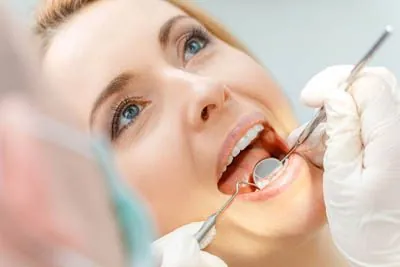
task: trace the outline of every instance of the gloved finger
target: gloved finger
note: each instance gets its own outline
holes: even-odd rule
[[[330,93],[325,95],[324,104],[327,117],[326,126],[326,133],[328,137],[326,144],[327,148],[325,153],[324,162],[324,167],[326,171],[331,171],[331,175],[335,169],[340,173],[350,173],[357,170],[361,171],[363,152],[363,146],[360,133],[361,127],[356,105],[351,95],[341,90],[332,90]],[[343,170],[343,168],[347,168],[347,170]]]
[[[170,233],[153,242],[153,246],[156,247],[163,247],[167,242],[177,234],[175,233],[183,233],[188,236],[194,236],[196,232],[200,229],[203,223],[204,222],[194,222],[182,226],[176,229]],[[213,240],[215,238],[216,232],[215,228],[214,227],[210,232],[208,236],[204,241],[205,242],[201,244],[203,248],[209,245]]]
[[[184,231],[177,231],[173,233],[175,234],[169,236],[167,244],[165,242],[162,250],[161,257],[158,258],[158,266],[167,267],[226,267],[227,265],[219,258],[201,250],[199,245],[197,241],[192,234]],[[192,226],[187,227],[191,228]]]
[[[192,266],[196,267],[205,265],[193,265],[183,264],[187,262],[197,263],[203,261],[201,248],[194,236],[195,234],[201,227],[204,222],[195,222],[183,226],[164,236],[152,243],[153,255],[156,260],[157,266]],[[214,238],[216,233],[214,228],[209,237],[205,241],[205,246],[209,244]],[[176,255],[181,253],[183,256]]]
[[[201,260],[202,264],[198,266],[211,267],[228,267],[228,266],[224,261],[217,257],[209,253],[202,251],[201,252]]]
[[[303,89],[300,96],[300,101],[305,105],[309,107],[315,108],[319,108],[324,105],[324,101],[328,94],[333,90],[337,90],[342,85],[344,85],[346,80],[350,74],[351,70],[353,69],[353,65],[340,65],[336,66],[329,67],[322,71],[317,74],[311,78]]]
[[[303,90],[301,96],[302,101],[309,106],[319,107],[324,105],[327,116],[327,121],[325,127],[326,133],[329,138],[326,143],[328,148],[325,153],[324,160],[324,168],[327,169],[326,163],[332,166],[344,166],[349,162],[354,162],[354,160],[359,158],[362,151],[362,146],[360,132],[360,124],[356,105],[352,97],[349,93],[344,92],[342,85],[344,85],[353,67],[351,66],[334,66],[326,69],[315,76],[311,79]]]
[[[175,242],[170,244],[165,250],[164,255],[161,266],[164,267],[227,267],[226,263],[219,258],[205,251],[201,251],[199,246],[195,239],[185,236]]]
[[[163,249],[161,264],[158,266],[165,267],[200,267],[201,258],[200,249],[198,244],[195,239],[181,232],[175,234],[174,238],[169,240],[169,242]]]
[[[397,142],[388,142],[388,140],[396,140],[400,133],[400,119],[397,81],[393,74],[384,68],[367,68],[358,79],[354,82],[351,92],[357,105],[360,115],[362,128],[361,129],[363,143],[369,153],[365,154],[364,164],[366,168],[373,165],[383,167],[388,161],[397,160],[400,156],[400,149],[393,149]]]
[[[323,183],[324,199],[327,209],[327,216],[331,231],[336,234],[332,238],[342,240],[346,238],[341,236],[336,233],[345,233],[341,230],[344,224],[348,227],[349,210],[356,212],[359,201],[355,197],[359,189],[361,175],[363,151],[361,136],[361,129],[360,122],[356,105],[351,95],[338,87],[348,76],[351,68],[345,68],[344,70],[340,68],[330,68],[316,76],[316,81],[311,81],[305,89],[302,97],[308,101],[308,97],[312,98],[309,103],[323,105],[327,116],[326,126],[326,133],[328,137],[323,163],[324,169]],[[335,218],[341,218],[341,224],[335,223]],[[328,77],[329,79],[319,79],[319,77]],[[349,207],[347,210],[341,207]]]
[[[349,92],[353,97],[361,117],[362,133],[362,141],[364,145],[371,145],[368,148],[380,153],[381,157],[374,156],[370,162],[368,157],[366,163],[385,164],[386,161],[397,157],[400,155],[388,153],[383,147],[387,146],[388,135],[397,136],[400,130],[397,124],[399,109],[399,97],[397,81],[393,74],[384,68],[367,68],[360,73]],[[345,81],[348,77],[353,66],[335,66],[329,68],[313,77],[302,92],[301,97],[302,102],[309,106],[316,107],[321,106],[332,90],[337,90],[340,84],[345,84]],[[390,149],[391,152],[397,153],[398,150]],[[372,138],[376,140],[371,143]],[[315,93],[317,87],[319,91]],[[369,155],[375,154],[371,152]],[[377,157],[380,160],[376,161]]]
[[[307,140],[303,144],[299,146],[296,152],[300,153],[316,166],[322,169],[323,163],[323,159],[326,148],[325,142],[327,138],[325,130],[326,123],[321,123],[311,134]],[[308,125],[309,121],[298,128],[291,132],[287,140],[288,147],[294,146],[299,136],[304,129]]]

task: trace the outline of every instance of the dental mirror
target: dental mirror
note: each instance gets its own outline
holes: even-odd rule
[[[267,177],[272,174],[274,171],[283,166],[282,162],[279,160],[275,158],[268,158],[262,160],[257,163],[253,171],[253,177],[255,186],[256,185],[261,189],[262,189],[268,185],[270,181],[271,180]]]

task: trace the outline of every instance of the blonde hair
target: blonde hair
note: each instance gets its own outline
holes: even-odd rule
[[[57,28],[65,22],[72,16],[84,8],[95,2],[102,1],[100,0],[47,0],[39,10],[36,21],[35,32],[41,39],[42,46],[45,50],[49,44],[53,35],[57,33]],[[246,47],[234,37],[219,23],[197,7],[188,1],[186,0],[166,0],[168,2],[184,11],[190,16],[194,18],[204,25],[207,29],[209,31],[218,38],[233,47],[244,52],[250,56],[252,56]]]

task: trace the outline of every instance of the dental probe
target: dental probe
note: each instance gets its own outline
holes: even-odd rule
[[[348,91],[351,87],[361,70],[367,65],[374,55],[391,34],[394,29],[390,26],[386,26],[384,31],[379,38],[373,45],[360,61],[355,65],[345,83],[344,91]],[[298,148],[298,146],[304,143],[318,126],[322,122],[326,120],[326,112],[324,107],[322,106],[318,111],[314,118],[310,121],[300,134],[295,144],[289,151],[285,157],[280,161],[283,162]]]
[[[300,134],[292,148],[288,152],[282,160],[278,160],[274,158],[270,158],[264,159],[257,163],[253,172],[254,183],[260,188],[264,188],[269,183],[269,179],[264,179],[267,177],[278,168],[282,166],[287,159],[294,153],[296,149],[306,141],[321,122],[326,121],[326,112],[324,107],[321,107],[313,118],[306,126]],[[351,87],[353,83],[356,79],[361,70],[366,66],[375,54],[391,34],[393,30],[392,26],[386,26],[384,31],[373,45],[359,62],[355,65],[346,81],[345,82],[344,91],[348,91]]]
[[[212,231],[216,224],[218,218],[230,205],[239,193],[240,187],[243,185],[247,185],[255,187],[257,189],[259,189],[257,185],[250,183],[246,181],[238,181],[236,184],[236,189],[234,193],[222,206],[218,211],[209,216],[197,233],[195,235],[196,240],[197,240],[202,250],[204,247],[204,241],[206,241],[208,237],[208,234]]]

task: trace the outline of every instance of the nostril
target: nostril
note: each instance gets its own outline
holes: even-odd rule
[[[217,107],[216,106],[215,104],[214,104],[210,104],[212,105],[208,105],[202,109],[201,115],[201,119],[204,121],[207,121],[208,120],[210,116],[210,112]]]

